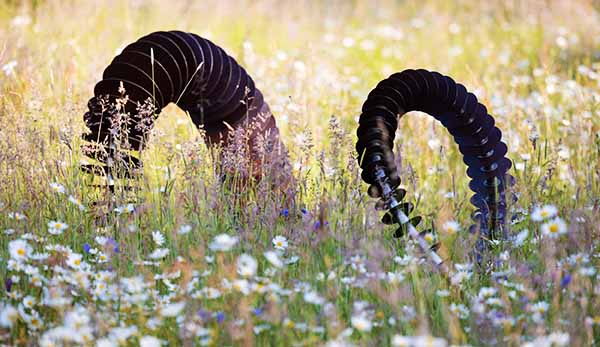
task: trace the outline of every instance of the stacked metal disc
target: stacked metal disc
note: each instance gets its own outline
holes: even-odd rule
[[[486,107],[477,101],[475,95],[467,91],[465,87],[447,76],[425,70],[406,70],[395,74],[379,83],[369,94],[367,99],[363,105],[357,132],[358,140],[356,147],[364,181],[372,185],[369,190],[371,196],[379,196],[374,175],[375,167],[383,167],[393,186],[397,187],[401,182],[394,162],[393,145],[399,117],[410,111],[421,111],[431,115],[446,127],[458,145],[464,161],[468,167],[467,174],[471,179],[469,186],[475,193],[470,202],[477,208],[473,216],[481,233],[486,237],[497,238],[506,218],[506,188],[514,183],[514,178],[506,173],[513,164],[506,157],[507,145],[501,141],[501,132],[495,125],[494,118],[488,114]],[[405,190],[398,190],[396,194],[402,200]],[[404,210],[409,213],[412,209],[409,204]]]
[[[96,145],[96,150],[87,151],[87,155],[105,164],[110,162],[114,153],[115,122],[119,119],[118,114],[129,114],[126,126],[127,149],[137,151],[143,149],[146,136],[157,114],[168,104],[173,102],[189,113],[196,126],[202,125],[211,138],[227,129],[225,122],[230,125],[239,124],[243,118],[253,116],[264,108],[262,95],[255,87],[253,80],[239,64],[219,47],[210,41],[194,34],[177,31],[161,32],[152,33],[125,47],[104,71],[102,80],[95,85],[93,98],[88,102],[89,111],[84,115],[84,120],[91,132],[85,135],[83,139]],[[138,159],[125,155],[128,164],[140,164]],[[148,108],[154,108],[150,116],[139,116]]]

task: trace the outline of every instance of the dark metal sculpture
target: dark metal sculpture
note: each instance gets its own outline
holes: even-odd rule
[[[463,160],[468,167],[467,174],[471,179],[469,186],[475,193],[470,200],[477,209],[473,215],[476,225],[470,228],[474,231],[478,230],[483,239],[495,239],[504,237],[507,207],[506,202],[506,188],[514,183],[514,178],[506,173],[513,163],[505,157],[508,147],[501,140],[501,132],[495,125],[494,118],[488,114],[485,106],[478,102],[474,94],[468,92],[465,87],[446,76],[425,70],[407,70],[394,74],[379,83],[369,94],[367,99],[363,105],[357,132],[358,140],[356,147],[364,181],[369,184],[369,196],[382,198],[384,206],[391,211],[384,216],[383,222],[387,224],[398,223],[402,226],[394,236],[400,237],[408,227],[408,231],[416,237],[414,228],[420,221],[421,217],[414,217],[409,220],[407,216],[414,208],[409,202],[401,203],[406,192],[398,188],[400,180],[394,160],[393,145],[399,118],[408,111],[421,111],[429,114],[442,123],[454,138],[463,156]],[[477,246],[478,251],[483,252],[484,242],[480,241]]]
[[[85,147],[85,154],[99,161],[102,165],[87,165],[83,168],[90,171],[115,175],[113,168],[117,166],[123,168],[119,174],[127,176],[140,165],[139,159],[131,155],[131,151],[143,150],[148,133],[157,116],[166,105],[173,102],[188,113],[196,126],[204,126],[208,143],[227,143],[228,135],[239,127],[252,127],[251,142],[260,135],[262,141],[271,141],[271,148],[281,146],[274,118],[260,91],[256,88],[252,79],[236,61],[215,44],[194,34],[177,31],[151,33],[127,46],[104,71],[102,80],[95,85],[93,98],[88,101],[89,110],[84,116],[84,120],[90,131],[83,139],[89,142]],[[125,120],[120,119],[123,114],[130,116]],[[121,134],[121,139],[117,139],[117,133]]]

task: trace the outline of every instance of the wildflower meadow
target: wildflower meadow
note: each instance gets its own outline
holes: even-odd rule
[[[600,344],[600,43],[600,2],[590,0],[458,1],[315,1],[3,0],[0,9],[0,346],[397,346],[595,346]],[[142,154],[143,172],[131,178],[115,180],[113,190],[106,189],[107,179],[82,171],[81,135],[87,131],[82,118],[96,82],[113,57],[137,38],[156,30],[179,30],[195,33],[220,45],[250,73],[275,115],[292,171],[282,179],[266,173],[261,181],[244,185],[230,184],[222,178],[223,165],[242,166],[246,159],[237,148],[206,148],[203,130],[196,128],[186,113],[171,103],[160,115]],[[361,177],[355,148],[358,117],[367,94],[381,80],[407,68],[437,70],[464,84],[486,107],[503,133],[516,182],[507,220],[508,239],[495,241],[485,267],[475,263],[472,252],[478,236],[468,232],[473,210],[465,167],[456,144],[441,124],[423,113],[411,112],[400,119],[394,150],[407,200],[413,203],[428,242],[437,244],[450,273],[437,272],[408,237],[394,238],[394,227],[386,226]]]

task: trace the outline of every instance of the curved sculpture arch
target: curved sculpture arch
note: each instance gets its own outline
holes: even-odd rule
[[[228,132],[235,128],[245,126],[251,122],[254,134],[261,134],[264,140],[279,144],[278,130],[273,116],[261,93],[243,67],[211,41],[193,34],[179,31],[161,31],[151,33],[126,46],[120,54],[116,56],[104,71],[102,80],[95,85],[94,96],[88,102],[89,111],[84,115],[84,122],[91,131],[82,138],[88,142],[85,154],[99,161],[102,165],[87,165],[83,168],[96,173],[109,173],[116,159],[126,169],[120,174],[129,175],[132,170],[140,165],[139,158],[129,155],[130,151],[139,151],[144,148],[145,140],[157,116],[167,104],[174,103],[188,113],[196,126],[204,126],[209,144],[226,141]],[[125,152],[115,148],[115,124],[120,114],[130,114],[126,129]],[[279,148],[275,144],[270,148]]]
[[[471,179],[469,186],[474,193],[470,202],[477,208],[473,216],[478,223],[475,227],[479,229],[483,237],[494,239],[502,236],[506,217],[506,188],[514,183],[514,178],[507,174],[512,165],[511,161],[506,157],[507,147],[503,141],[501,132],[495,125],[494,118],[488,114],[486,107],[478,102],[475,95],[467,91],[465,87],[452,79],[439,73],[421,70],[406,70],[394,74],[380,82],[369,94],[362,107],[362,113],[359,120],[357,149],[363,180],[370,185],[369,194],[376,197],[382,195],[380,184],[383,176],[389,184],[397,200],[402,201],[406,191],[397,189],[400,179],[394,162],[393,145],[399,118],[404,114],[411,111],[425,112],[441,122],[453,137],[458,146],[467,167],[467,174]],[[397,206],[407,215],[412,208],[407,202]],[[417,224],[420,218],[412,218],[413,224]],[[384,222],[393,222],[388,215]]]

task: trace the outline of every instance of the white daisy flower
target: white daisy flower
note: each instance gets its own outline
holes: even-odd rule
[[[180,235],[185,235],[192,231],[192,226],[186,224],[181,226],[180,227],[177,232]]]
[[[270,327],[270,325],[268,324],[261,324],[259,325],[255,325],[253,328],[253,332],[257,335],[258,335],[264,331],[269,329]]]
[[[393,336],[391,341],[391,345],[395,347],[409,347],[412,345],[412,341],[410,337],[404,336],[402,336],[397,334]]]
[[[529,230],[525,229],[519,233],[514,237],[513,244],[517,247],[522,246],[525,242],[526,241],[529,234]]]
[[[21,261],[26,259],[32,254],[32,249],[25,240],[18,239],[9,242],[9,253],[12,259],[17,261]]]
[[[24,297],[22,301],[24,307],[28,309],[32,309],[36,303],[36,301],[34,297],[30,295]]]
[[[117,214],[130,213],[134,211],[135,210],[135,206],[131,203],[115,208],[114,210]]]
[[[277,268],[281,268],[285,265],[284,264],[280,257],[278,253],[273,251],[266,251],[264,254],[265,258],[269,261],[270,264]]]
[[[292,256],[284,260],[284,263],[287,265],[291,265],[297,263],[299,261],[299,257],[295,255]]]
[[[58,183],[54,182],[52,183],[50,183],[50,187],[55,193],[64,194],[66,190],[64,186]]]
[[[546,219],[556,216],[557,212],[558,212],[557,208],[553,205],[543,205],[545,206],[535,208],[531,215],[531,218],[533,221],[540,222]]]
[[[443,225],[443,229],[446,233],[450,235],[454,234],[460,230],[460,225],[457,221],[453,220],[452,220],[445,222]]]
[[[320,305],[324,304],[326,300],[315,291],[313,290],[308,290],[303,294],[304,301],[311,304]]]
[[[161,316],[166,317],[175,317],[179,315],[184,308],[186,304],[183,300],[182,302],[168,304],[161,308],[160,311]]]
[[[2,66],[2,71],[8,76],[14,76],[15,74],[15,69],[18,64],[17,60],[12,60]],[[14,26],[20,26],[13,23],[20,23],[20,20],[16,20],[14,18],[12,22]],[[18,18],[22,16],[17,17]]]
[[[283,251],[287,249],[288,245],[288,241],[286,237],[280,235],[276,235],[272,240],[273,247],[278,250]]]
[[[592,266],[588,267],[581,267],[583,268],[579,269],[579,273],[584,276],[592,277],[593,276],[596,274],[596,269]]]
[[[140,338],[140,347],[161,347],[163,342],[159,339],[153,336],[148,336],[148,335]]]
[[[555,238],[566,233],[567,231],[567,226],[565,222],[561,218],[557,217],[541,225],[542,234],[551,238]]]
[[[423,237],[423,239],[429,243],[433,243],[435,240],[435,235],[432,233],[426,233]]]
[[[48,232],[53,235],[59,235],[61,234],[68,228],[68,224],[65,223],[60,221],[49,221],[47,224],[48,228]]]
[[[404,281],[405,277],[403,273],[398,271],[399,272],[389,272],[386,274],[386,278],[389,283],[395,284],[402,283],[400,282]]]
[[[68,265],[74,269],[79,269],[81,266],[83,262],[82,261],[82,255],[78,253],[70,253],[67,259],[67,265]]]
[[[549,304],[543,301],[541,301],[536,303],[531,306],[531,311],[535,313],[539,313],[541,314],[547,312],[550,306],[549,305]]]
[[[154,242],[157,246],[161,246],[164,244],[165,240],[165,238],[163,234],[159,231],[153,231],[152,233],[152,237]]]
[[[69,195],[68,200],[70,202],[76,205],[79,209],[79,210],[84,211],[86,210],[85,206],[75,197],[73,195]]]
[[[232,249],[237,243],[238,241],[238,237],[227,235],[229,234],[221,234],[216,236],[210,244],[209,246],[210,250],[215,251],[228,251]]]
[[[395,347],[418,347],[422,346],[435,347],[447,347],[447,341],[443,339],[430,336],[408,336],[394,335],[392,338],[391,345]]]
[[[238,279],[233,281],[232,286],[234,289],[244,294],[244,295],[248,295],[250,292],[251,286],[250,288],[250,283],[245,279]]]
[[[158,248],[156,249],[148,256],[152,259],[161,259],[168,255],[169,253],[169,249],[165,248]]]
[[[250,255],[246,254],[241,254],[237,260],[237,270],[238,274],[244,277],[250,277],[255,275],[258,267],[258,263],[255,258]]]
[[[357,330],[361,332],[370,332],[372,328],[372,321],[363,313],[361,313],[357,315],[353,315],[351,318],[351,325]]]
[[[97,236],[96,235],[95,240],[101,247],[104,247],[108,241],[108,238],[103,236]]]
[[[18,311],[14,306],[10,305],[6,305],[0,309],[0,326],[3,327],[7,328],[11,328],[16,321],[17,321],[19,317],[19,313]]]
[[[103,338],[96,341],[96,347],[118,347],[118,343],[108,338]]]
[[[110,336],[112,340],[116,341],[119,345],[125,345],[127,344],[127,340],[132,336],[138,333],[138,330],[136,326],[127,327],[123,326],[118,327],[114,328],[110,331]]]
[[[9,218],[12,219],[19,221],[26,219],[26,216],[23,214],[19,212],[9,212],[8,215]]]

